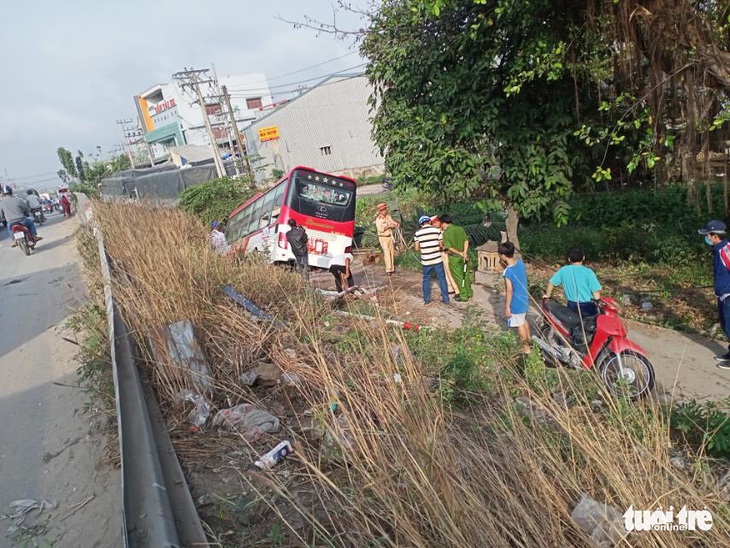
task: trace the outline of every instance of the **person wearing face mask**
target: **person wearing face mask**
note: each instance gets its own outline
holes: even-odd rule
[[[719,321],[725,335],[730,339],[730,249],[726,235],[726,226],[724,222],[717,220],[711,220],[702,228],[698,230],[699,234],[704,236],[706,244],[712,247],[713,255],[713,267],[714,289],[717,300]],[[714,358],[719,362],[718,367],[724,369],[730,369],[730,345],[727,352]]]

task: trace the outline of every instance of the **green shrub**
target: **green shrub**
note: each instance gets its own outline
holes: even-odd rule
[[[710,402],[699,403],[694,400],[676,405],[672,410],[671,417],[671,427],[677,433],[689,444],[695,448],[706,451],[711,456],[730,459],[730,416],[727,410],[730,406],[730,397],[724,401],[724,409],[716,402]]]
[[[550,224],[525,223],[522,227],[521,240],[523,253],[538,259],[563,261],[569,248],[575,246],[583,248],[589,260],[627,261],[665,264],[672,266],[685,266],[696,264],[706,258],[706,250],[696,232],[709,218],[723,218],[722,203],[722,186],[712,186],[712,207],[708,209],[704,200],[700,209],[689,203],[686,186],[670,186],[657,191],[637,190],[576,196],[572,199],[569,225],[558,228]]]
[[[233,210],[245,200],[251,197],[253,193],[244,182],[225,177],[189,187],[181,193],[179,201],[180,208],[189,213],[194,215],[206,224],[214,220],[225,221]]]

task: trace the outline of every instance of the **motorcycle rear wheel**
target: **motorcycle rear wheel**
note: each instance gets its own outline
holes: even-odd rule
[[[26,256],[30,256],[30,249],[26,240],[25,239],[21,239],[20,241],[19,239],[19,245],[21,249],[22,249]]]
[[[626,397],[633,400],[637,400],[647,396],[653,390],[655,377],[653,366],[649,360],[643,355],[631,350],[625,350],[620,353],[623,370],[623,376],[619,362],[619,356],[613,352],[609,352],[601,362],[598,369],[602,380],[610,391],[617,396]]]

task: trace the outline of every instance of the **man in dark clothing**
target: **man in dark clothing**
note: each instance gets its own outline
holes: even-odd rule
[[[7,185],[3,187],[3,199],[0,203],[0,210],[7,221],[7,227],[8,233],[12,236],[11,228],[13,224],[18,223],[23,224],[29,231],[35,243],[43,238],[37,236],[36,226],[30,216],[30,209],[27,201],[21,198],[13,197],[13,188]],[[13,239],[12,247],[17,246],[17,242]]]
[[[309,280],[308,257],[308,252],[307,247],[308,237],[304,228],[297,225],[295,219],[290,219],[288,223],[291,229],[287,232],[286,237],[297,264],[297,268],[306,280]]]
[[[730,247],[726,235],[726,225],[720,220],[710,220],[706,226],[698,230],[699,234],[705,236],[705,243],[711,246],[713,251],[713,263],[714,291],[718,301],[718,314],[721,326],[726,335],[730,340]],[[715,356],[718,361],[718,367],[722,369],[730,369],[730,345],[726,354]]]

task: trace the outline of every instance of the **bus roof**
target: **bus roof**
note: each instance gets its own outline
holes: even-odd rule
[[[291,176],[292,172],[299,170],[309,171],[315,173],[323,174],[335,177],[352,182],[357,187],[357,181],[350,177],[343,175],[337,175],[317,170],[307,166],[296,166],[290,170],[283,176],[270,188],[262,192],[257,193],[237,207],[230,213],[229,218],[243,210],[246,207],[257,200],[272,189]]]
[[[306,166],[297,166],[289,171],[285,177],[288,177],[293,171],[298,170],[305,170],[310,171],[315,173],[324,174],[330,176],[332,176],[349,181],[356,185],[357,185],[357,181],[349,176],[333,174],[325,172]]]

